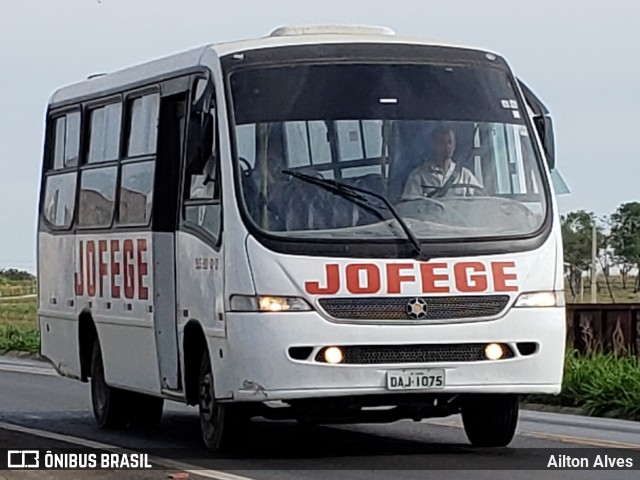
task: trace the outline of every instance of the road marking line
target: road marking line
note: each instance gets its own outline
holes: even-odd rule
[[[53,369],[45,367],[28,366],[14,365],[10,364],[0,363],[0,371],[5,371],[15,373],[21,373],[41,375],[48,376],[59,376]]]
[[[619,448],[640,450],[640,444],[628,443],[602,439],[594,439],[569,435],[548,433],[532,431],[518,431],[516,435],[527,436],[537,438],[581,445],[608,448]],[[452,421],[430,420],[425,423],[441,426],[459,428],[464,428],[460,422]]]
[[[640,444],[637,444],[600,439],[591,439],[587,438],[561,434],[546,433],[542,432],[527,431],[525,432],[519,432],[520,435],[544,439],[559,441],[565,443],[573,443],[581,445],[609,448],[620,448],[638,450],[640,451]]]
[[[104,450],[117,449],[129,453],[139,453],[134,452],[130,449],[82,438],[23,426],[0,421],[0,429],[2,429],[49,439],[81,446],[95,449]],[[171,469],[175,469],[203,477],[218,480],[252,480],[251,478],[215,470],[200,470],[198,466],[186,463],[184,463],[150,455],[149,460],[153,463]]]

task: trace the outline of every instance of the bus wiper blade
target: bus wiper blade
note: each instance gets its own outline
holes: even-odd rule
[[[362,194],[372,196],[382,201],[387,210],[390,212],[402,228],[411,244],[418,259],[421,259],[421,243],[387,198],[382,195],[372,191],[349,185],[333,180],[322,179],[306,174],[289,169],[284,169],[281,172],[309,183],[317,185],[327,190],[340,195],[356,203],[363,203],[375,210],[379,210],[380,205],[371,204]]]

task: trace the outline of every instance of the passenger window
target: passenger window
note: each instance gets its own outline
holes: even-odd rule
[[[58,175],[51,175],[46,178],[45,196],[43,208],[43,214],[46,221],[55,227],[66,228],[70,226],[72,221],[75,203],[76,179],[77,173],[75,172]]]
[[[90,133],[88,163],[93,163],[117,160],[119,156],[122,103],[113,103],[90,111]]]
[[[285,125],[285,137],[286,141],[288,165],[290,167],[306,167],[304,166],[323,164],[331,162],[331,152],[327,129],[326,125],[324,121],[310,121],[308,122],[287,122]]]
[[[323,121],[310,121],[308,123],[309,135],[311,146],[312,161],[314,165],[329,163],[331,162],[331,149],[328,137],[328,132],[326,123]]]
[[[307,126],[306,122],[286,122],[285,127],[286,148],[288,163],[287,161],[288,167],[302,167],[310,165],[309,146],[307,131]]]
[[[54,128],[55,136],[53,169],[57,170],[69,167],[74,167],[78,165],[79,153],[80,125],[80,112],[73,112],[56,119]]]
[[[110,227],[113,215],[116,186],[117,167],[113,167],[84,170],[81,177],[81,187],[79,199],[79,204],[78,225],[82,227]]]
[[[122,165],[122,169],[119,204],[119,223],[130,225],[147,225],[151,216],[152,197],[154,180],[155,165],[154,161],[141,162]]]
[[[365,149],[365,154],[366,158],[378,158],[382,156],[383,134],[382,130],[383,126],[383,122],[380,120],[363,120],[362,125]]]
[[[159,94],[153,94],[137,98],[129,102],[128,122],[129,120],[129,133],[127,143],[126,157],[130,157],[154,154],[156,150],[157,129],[159,110]]]
[[[220,191],[219,184],[217,179],[218,173],[214,171],[216,168],[213,158],[205,167],[202,173],[190,175],[189,193],[189,197],[185,203],[185,218],[186,222],[195,226],[201,227],[217,239],[219,237],[221,229],[221,214]]]
[[[214,93],[210,84],[206,84],[204,80],[198,80],[194,94],[189,124],[188,143],[187,170],[185,178],[185,196],[184,219],[186,224],[200,228],[205,231],[218,241],[222,227],[222,216],[219,166],[218,139]]]
[[[240,158],[245,160],[251,168],[254,168],[256,155],[256,131],[255,124],[240,125],[236,129],[236,137],[237,153]],[[242,167],[246,168],[247,164]]]
[[[340,161],[356,160],[364,158],[363,147],[363,143],[359,121],[336,121],[335,124],[338,136],[339,154]]]

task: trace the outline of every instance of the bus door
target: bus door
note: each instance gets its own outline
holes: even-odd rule
[[[154,227],[153,255],[154,261],[154,326],[160,382],[163,390],[181,390],[177,322],[178,318],[176,256],[176,231],[180,217],[177,206],[180,195],[180,173],[184,148],[190,76],[162,83],[161,88],[162,92],[158,127],[158,149],[153,221]]]
[[[217,124],[213,84],[202,78],[197,78],[194,85],[187,129],[186,155],[182,186],[181,218],[177,236],[176,264],[177,268],[178,322],[180,329],[190,321],[197,321],[209,335],[225,336],[223,314],[223,268],[221,191],[220,187]]]

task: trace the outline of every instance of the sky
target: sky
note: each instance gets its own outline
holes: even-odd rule
[[[636,0],[537,0],[533,1],[507,0],[151,0],[0,0],[0,231],[0,268],[14,267],[34,271],[37,207],[45,110],[50,95],[57,87],[84,79],[90,74],[112,71],[199,45],[264,36],[281,25],[329,23],[352,23],[390,26],[398,34],[486,48],[504,55],[518,77],[525,81],[549,107],[555,123],[557,165],[572,192],[559,198],[560,213],[583,209],[603,215],[612,213],[623,202],[640,200],[640,150],[633,140],[640,138],[640,3]]]

